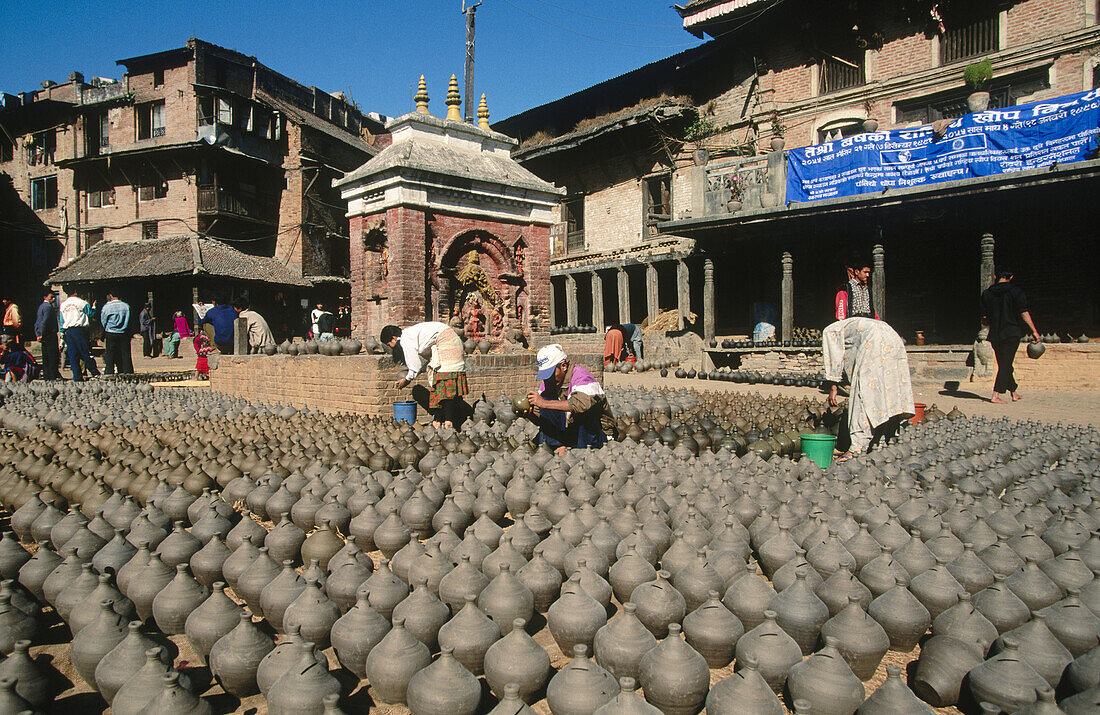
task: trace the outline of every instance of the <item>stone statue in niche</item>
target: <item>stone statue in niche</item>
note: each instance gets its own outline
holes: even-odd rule
[[[495,305],[492,310],[491,317],[491,335],[495,338],[501,338],[503,334],[505,323],[505,314],[502,305]]]
[[[489,277],[480,263],[480,256],[476,250],[472,250],[467,253],[465,265],[459,270],[456,276],[458,282],[464,291],[475,291],[481,293],[489,302],[494,304],[498,302],[497,292],[490,281]]]
[[[476,339],[484,337],[484,322],[479,299],[477,293],[471,293],[466,301],[463,316],[463,321],[464,331],[467,337]]]

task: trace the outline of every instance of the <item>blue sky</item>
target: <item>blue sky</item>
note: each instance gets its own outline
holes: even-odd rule
[[[260,2],[256,0],[157,0],[153,2],[90,1],[0,2],[5,17],[0,26],[0,90],[11,93],[37,88],[44,78],[62,82],[75,69],[91,76],[121,77],[123,70],[114,60],[181,46],[192,35],[257,57],[262,63],[301,82],[328,91],[347,91],[363,110],[395,116],[410,111],[417,78],[426,74],[433,114],[443,115],[447,81],[453,72],[462,84],[466,29],[459,0],[365,0]],[[484,0],[477,12],[476,93],[486,92],[493,122],[700,43],[682,28],[669,0]]]

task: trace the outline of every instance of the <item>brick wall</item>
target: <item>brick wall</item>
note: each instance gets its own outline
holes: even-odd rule
[[[391,415],[393,401],[412,399],[411,389],[397,390],[393,384],[405,374],[405,369],[395,365],[391,357],[386,355],[360,355],[356,356],[222,356],[209,376],[212,391],[268,404],[288,404],[297,408],[306,407],[332,413],[355,412],[371,415]],[[490,400],[496,400],[502,392],[511,398],[535,388],[535,356],[531,353],[471,355],[466,357],[467,375],[470,391],[467,402],[471,403],[483,394]],[[600,381],[604,377],[599,354],[579,354],[571,356],[575,363],[585,365]],[[426,389],[426,379],[422,374],[413,384]]]
[[[1022,389],[1066,389],[1087,390],[1100,389],[1100,343],[1076,344],[1048,344],[1045,354],[1038,360],[1029,359],[1026,354],[1026,345],[1021,344],[1014,361],[1014,374]],[[991,389],[996,371],[994,363],[988,376],[971,378],[970,353],[965,348],[957,351],[911,348],[908,357],[914,382],[941,383],[954,380],[962,383],[965,389]]]

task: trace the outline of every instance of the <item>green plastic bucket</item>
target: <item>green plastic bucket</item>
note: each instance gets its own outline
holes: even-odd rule
[[[417,403],[414,401],[397,401],[393,403],[394,419],[400,422],[405,422],[411,425],[415,423],[417,411]]]
[[[824,469],[831,464],[837,436],[817,434],[801,434],[800,439],[802,452]]]

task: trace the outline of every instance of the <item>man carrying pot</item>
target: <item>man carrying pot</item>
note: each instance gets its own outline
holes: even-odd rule
[[[605,444],[609,436],[613,437],[615,433],[614,419],[604,391],[594,376],[584,366],[572,365],[560,344],[551,344],[540,349],[537,355],[537,377],[542,383],[539,390],[528,391],[527,399],[532,407],[538,410],[534,420],[540,427],[538,442],[548,446],[562,456],[567,448],[597,448]]]

